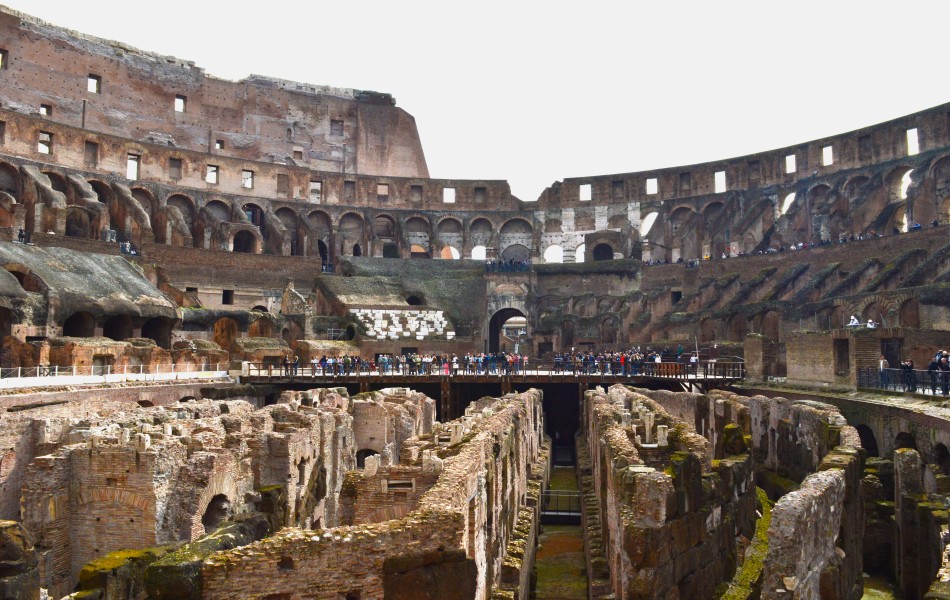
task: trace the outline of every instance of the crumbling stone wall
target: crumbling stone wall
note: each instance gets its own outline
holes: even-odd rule
[[[43,585],[61,595],[69,592],[82,565],[116,550],[142,548],[166,543],[193,540],[212,530],[233,514],[266,510],[261,502],[272,489],[283,489],[281,505],[266,509],[274,515],[275,525],[321,526],[338,522],[338,498],[345,472],[353,468],[355,456],[350,414],[336,406],[278,404],[257,410],[245,401],[212,401],[202,400],[165,407],[127,408],[102,417],[92,414],[83,422],[30,422],[41,429],[38,447],[50,452],[33,460],[22,473],[23,525],[35,537]]]
[[[278,594],[293,599],[305,596],[329,599],[351,594],[364,598],[411,598],[427,590],[441,598],[487,598],[504,573],[505,556],[512,540],[531,531],[517,515],[529,496],[538,494],[538,479],[547,475],[533,466],[546,460],[541,441],[543,430],[540,392],[534,390],[496,400],[482,400],[472,404],[461,419],[437,427],[432,433],[418,436],[404,443],[400,468],[380,469],[374,457],[370,457],[367,468],[348,477],[347,487],[368,490],[373,483],[410,468],[422,473],[439,473],[435,482],[420,498],[414,510],[403,518],[378,523],[347,526],[313,532],[291,529],[237,551],[217,553],[205,562],[202,572],[204,598],[235,598],[238,588],[243,595]],[[372,495],[354,495],[354,503],[373,502]],[[263,580],[260,572],[276,574]],[[536,484],[528,485],[533,472]]]
[[[599,388],[584,395],[583,426],[598,506],[587,506],[585,512],[596,511],[600,521],[606,560],[614,595],[626,598],[665,598],[672,594],[692,598],[712,597],[715,588],[732,576],[736,566],[736,540],[739,535],[751,537],[754,526],[755,495],[751,457],[744,453],[713,461],[713,450],[708,440],[695,433],[694,426],[673,416],[658,402],[622,386],[613,386],[606,392]]]
[[[835,539],[841,523],[841,508],[845,492],[844,475],[839,471],[825,471],[810,475],[803,483],[800,490],[786,495],[774,506],[772,514],[772,524],[769,530],[769,551],[765,565],[762,598],[814,598],[823,597],[820,593],[821,576],[835,552]]]

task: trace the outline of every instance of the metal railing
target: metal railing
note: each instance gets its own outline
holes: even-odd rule
[[[245,375],[253,377],[281,377],[324,378],[362,376],[394,377],[421,376],[457,377],[504,377],[523,378],[544,376],[556,378],[586,377],[615,378],[645,377],[688,380],[703,379],[743,379],[745,372],[744,363],[709,361],[694,363],[657,363],[651,362],[624,364],[618,362],[582,363],[527,362],[528,364],[490,362],[486,363],[437,362],[377,364],[366,361],[348,364],[340,363],[331,364],[307,363],[296,367],[277,364],[247,363]]]
[[[581,515],[581,495],[579,491],[561,490],[547,490],[542,493],[541,500],[541,513],[553,513],[565,515]]]
[[[207,363],[202,365],[187,365],[163,364],[141,365],[125,365],[121,366],[105,365],[69,366],[44,365],[31,367],[0,368],[0,379],[23,378],[72,377],[119,375],[182,374],[198,372],[223,371],[228,370],[228,364],[211,364]]]
[[[950,372],[937,370],[932,371],[916,369],[895,369],[891,368],[882,370],[874,368],[863,368],[858,370],[858,388],[877,389],[896,392],[946,396],[950,395]]]

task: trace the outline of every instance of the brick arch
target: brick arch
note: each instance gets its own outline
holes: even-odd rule
[[[354,211],[348,211],[341,214],[334,230],[336,234],[335,249],[340,255],[349,256],[361,255],[369,249],[365,248],[366,229],[367,225],[366,220],[362,215]]]
[[[397,219],[387,213],[379,213],[373,216],[373,233],[374,237],[379,239],[394,240],[398,238],[398,233]]]
[[[316,233],[321,234],[318,239],[325,241],[329,239],[334,227],[334,219],[325,211],[317,209],[307,213],[307,219]]]
[[[196,202],[191,196],[178,192],[166,195],[163,204],[165,206],[176,206],[186,219],[190,218],[193,221],[196,211]],[[184,209],[182,210],[183,207],[187,209],[188,213],[186,216]]]
[[[231,222],[233,218],[232,213],[232,206],[227,202],[221,199],[213,198],[202,203],[199,209],[199,213],[209,214],[224,222]]]
[[[19,200],[22,189],[22,178],[18,169],[13,165],[6,162],[0,161],[0,192],[6,192],[15,198]]]
[[[422,223],[425,227],[425,232],[431,234],[433,229],[431,219],[426,215],[419,213],[413,213],[403,217],[402,223],[403,225],[404,231],[409,231],[409,223]],[[420,228],[415,231],[422,231]]]
[[[233,252],[241,252],[255,254],[259,254],[263,252],[264,241],[260,229],[253,224],[245,223],[234,224],[228,236],[227,245],[227,249]]]
[[[933,157],[925,172],[925,176],[928,178],[934,178],[940,174],[937,172],[947,168],[948,177],[950,175],[950,153],[945,153]]]
[[[134,199],[140,203],[144,211],[152,218],[159,207],[155,196],[151,191],[144,187],[140,186],[136,186],[129,189]]]
[[[194,503],[187,501],[183,503],[190,518],[187,523],[190,542],[206,533],[201,519],[207,507],[213,498],[220,495],[226,496],[233,505],[239,503],[240,499],[236,481],[233,472],[233,465],[229,457],[225,460],[217,460],[218,457],[222,457],[227,455],[217,455],[213,469],[204,488],[194,490]],[[186,522],[182,522],[179,531],[180,539],[184,538]]]
[[[915,180],[919,183],[920,179],[919,173],[915,178],[915,170],[914,166],[906,163],[901,163],[894,166],[885,173],[882,178],[887,192],[887,199],[888,203],[895,203],[907,201],[906,197],[901,197],[902,180],[905,175],[910,173],[912,182]]]
[[[445,216],[438,220],[436,225],[436,229],[439,233],[443,233],[444,225],[447,227],[453,222],[457,226],[457,231],[444,231],[447,233],[464,233],[464,227],[462,223],[458,218],[451,216]]]
[[[519,216],[506,219],[499,229],[499,233],[503,235],[515,233],[533,233],[534,228],[529,219]],[[519,222],[524,224],[528,230],[527,232],[513,231],[509,226],[513,226]]]
[[[35,274],[26,266],[20,263],[7,263],[0,266],[0,267],[12,274],[26,291],[46,294],[49,288],[45,281]]]
[[[65,196],[67,205],[72,205],[76,204],[76,196],[72,186],[64,175],[56,171],[47,169],[42,171],[43,175],[47,176],[53,189],[61,193]]]

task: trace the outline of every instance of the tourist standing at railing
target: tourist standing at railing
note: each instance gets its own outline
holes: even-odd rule
[[[905,390],[915,394],[917,390],[918,379],[914,369],[913,359],[906,359],[901,365],[904,380]]]
[[[888,374],[889,364],[884,355],[881,355],[879,362],[879,377],[880,387],[886,389],[889,384],[889,379]]]
[[[944,353],[938,364],[938,368],[940,372],[942,393],[946,398],[950,393],[950,358],[948,358],[947,353]]]
[[[936,358],[929,363],[927,371],[928,377],[930,381],[931,391],[933,395],[937,394],[938,381],[940,377],[939,370],[940,372],[939,360]]]

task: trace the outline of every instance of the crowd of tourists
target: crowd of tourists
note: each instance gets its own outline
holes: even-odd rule
[[[880,387],[887,389],[892,388],[912,393],[927,393],[928,387],[931,395],[937,395],[939,388],[943,396],[950,396],[950,353],[946,350],[938,350],[925,372],[916,370],[913,359],[908,358],[902,361],[899,369],[891,368],[884,355],[880,356],[879,369]]]
[[[530,270],[531,263],[527,260],[516,260],[512,259],[504,260],[487,260],[485,264],[485,272],[526,272]]]
[[[698,363],[699,358],[696,353],[687,353],[682,344],[673,351],[669,346],[659,350],[649,347],[637,347],[622,351],[578,352],[557,353],[554,357],[553,372],[558,373],[606,374],[627,376],[644,374],[651,375],[658,364],[665,362]]]
[[[524,354],[510,352],[451,354],[380,354],[374,359],[355,355],[314,357],[310,362],[310,376],[365,374],[369,373],[411,375],[517,375],[530,370],[549,369],[556,374],[595,374],[628,376],[653,373],[657,364],[665,362],[698,363],[698,354],[686,352],[683,346],[678,346],[675,350],[668,347],[661,349],[635,347],[627,350],[583,351],[559,352],[554,355],[552,363],[543,363]],[[283,376],[299,376],[301,363],[298,356],[283,358],[282,365]]]

